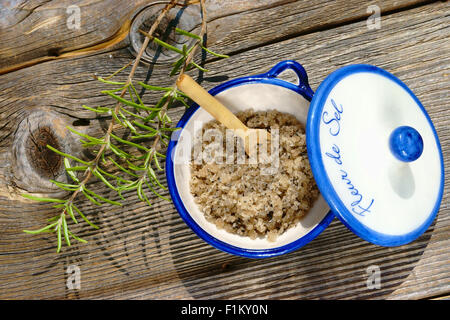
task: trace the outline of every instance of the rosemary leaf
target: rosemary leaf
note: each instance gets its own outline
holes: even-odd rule
[[[145,105],[141,105],[123,98],[108,91],[102,91],[102,93],[104,93],[112,97],[123,104],[131,106],[136,108],[145,110],[149,111],[153,111],[155,110],[154,108],[146,107]]]
[[[135,127],[131,124],[131,122],[126,119],[124,121],[126,125],[130,130],[132,133],[136,133],[137,132]]]
[[[115,111],[114,109],[112,112],[112,115],[114,119],[115,119],[117,123],[119,123],[122,127],[126,127],[126,124],[123,123],[122,120],[121,121]]]
[[[62,245],[61,236],[61,227],[60,223],[58,223],[56,231],[57,233],[57,251],[55,252],[59,253],[61,249],[61,243]]]
[[[161,143],[165,146],[163,147],[168,147],[169,142],[167,142],[171,140],[169,139],[171,138],[167,139],[167,141],[164,139],[159,140],[161,141]]]
[[[152,206],[152,205],[147,196],[144,190],[142,193],[142,195],[146,203],[150,206]]]
[[[115,161],[110,157],[109,156],[109,160],[117,167],[124,172],[132,176],[137,177],[139,176],[130,171],[126,169]]]
[[[158,152],[155,152],[156,155],[164,159],[166,158],[166,155],[162,154]]]
[[[68,204],[66,207],[66,211],[67,211],[70,217],[71,217],[75,224],[78,224],[78,222],[75,217],[73,211],[72,204]]]
[[[86,166],[74,166],[76,167],[71,167],[67,168],[66,166],[66,171],[84,171],[88,169],[88,167]]]
[[[162,199],[166,201],[170,201],[169,199],[165,197],[158,193],[155,189],[151,187],[150,183],[146,182],[148,181],[146,179],[145,182],[148,188],[157,196]]]
[[[140,96],[137,91],[135,87],[132,83],[130,83],[130,87],[131,87],[136,97],[141,105],[144,105],[143,101],[142,101]]]
[[[98,144],[94,142],[88,142],[81,140],[83,147],[86,148],[91,147],[99,145]]]
[[[173,67],[170,73],[170,76],[172,76],[176,74],[180,69],[183,65],[185,61],[186,57],[184,56],[183,56],[173,64]]]
[[[109,113],[110,111],[110,109],[105,107],[92,108],[85,105],[82,105],[82,107],[90,111],[92,111],[98,113]]]
[[[138,181],[139,180],[136,180],[129,184],[121,186],[121,188],[120,192],[125,191],[133,190],[137,187]]]
[[[156,133],[153,133],[141,135],[140,134],[131,136],[132,139],[145,139],[155,137],[158,133],[159,132],[154,132]]]
[[[180,34],[196,39],[200,40],[201,42],[202,38],[199,35],[195,34],[189,32],[179,28],[175,28],[175,31]]]
[[[142,187],[143,181],[144,180],[140,179],[137,185],[137,193],[140,200],[144,202],[145,201],[142,195]]]
[[[160,109],[158,109],[149,114],[149,116],[145,118],[144,122],[154,122],[153,120],[158,114]]]
[[[174,88],[168,87],[164,87],[149,85],[142,82],[138,82],[139,85],[147,89],[157,91],[170,91]]]
[[[118,82],[114,81],[106,80],[101,77],[97,77],[97,81],[98,80],[101,82],[108,84],[115,85],[119,85],[124,86],[127,84],[123,82]]]
[[[191,107],[186,103],[186,102],[184,98],[180,97],[176,97],[175,99],[180,102],[187,108]]]
[[[82,219],[92,227],[95,229],[99,229],[99,227],[88,220],[82,212],[74,205],[72,205],[73,209],[75,209],[75,210],[82,218]]]
[[[183,51],[161,40],[155,37],[153,37],[153,41],[161,46],[166,48],[172,51],[176,52],[180,54],[183,54]]]
[[[72,192],[78,189],[79,186],[78,185],[74,185],[62,183],[54,180],[52,179],[49,180],[49,181],[54,184],[58,187],[62,189],[63,190],[68,191],[72,191]]]
[[[112,185],[100,172],[98,168],[95,169],[91,172],[98,178],[108,187],[114,191],[117,191],[117,188]]]
[[[47,145],[47,149],[48,148],[58,154],[64,157],[66,157],[81,163],[86,165],[90,166],[90,163],[86,161],[81,160],[76,157],[69,154],[67,154],[56,149],[49,145]]]
[[[68,246],[70,246],[71,245],[68,232],[67,221],[66,223],[65,215],[62,215],[62,225],[63,229],[64,237]]]
[[[135,107],[135,108],[140,109],[146,111],[159,111],[159,108],[155,107],[154,108],[145,106],[146,105],[138,105],[136,106]]]
[[[142,129],[152,132],[158,133],[156,129],[149,126],[143,124],[137,121],[133,121],[134,124]]]
[[[161,98],[155,106],[155,110],[154,111],[160,112],[163,105],[167,103],[167,100],[170,104],[170,97],[174,96],[173,95],[173,92],[177,92],[175,91],[167,91]]]
[[[120,110],[126,113],[127,113],[127,114],[139,119],[143,120],[146,119],[142,116],[132,112],[126,109],[121,107],[121,109]]]
[[[166,113],[164,113],[163,119],[165,122],[166,123],[170,123],[168,124],[172,123],[172,121],[168,114]]]
[[[69,126],[65,127],[68,129],[75,134],[76,134],[87,139],[92,142],[96,142],[97,144],[101,144],[105,143],[103,139],[99,139],[88,135],[77,131]]]
[[[79,183],[79,180],[71,169],[70,163],[68,158],[65,157],[64,159],[64,163],[65,169],[67,173],[71,178],[74,182]],[[86,167],[85,167],[86,169],[88,168]]]
[[[201,44],[201,48],[212,55],[213,55],[220,58],[229,58],[229,56],[224,54],[219,54],[214,52],[210,50],[206,47],[202,45]]]
[[[116,71],[112,74],[105,78],[103,79],[108,80],[112,78],[116,75],[118,74],[127,68],[131,65],[133,64],[134,60],[130,60],[128,63]]]
[[[128,92],[132,102],[135,103],[135,101],[132,90],[130,86],[128,86]]]
[[[83,243],[87,243],[87,241],[74,235],[72,232],[68,231],[68,234],[74,238],[76,240]]]
[[[123,197],[122,193],[122,190],[118,190],[118,194],[122,201],[126,201],[127,200]]]
[[[132,181],[128,180],[127,180],[113,174],[107,172],[99,168],[96,169],[103,175],[105,175],[111,178],[124,183],[128,183]],[[117,191],[117,187],[116,190],[114,191]]]
[[[161,167],[157,156],[155,152],[153,155],[154,162],[156,166],[159,171],[163,171],[162,167]]]
[[[142,171],[147,169],[145,167],[141,167],[137,166],[132,163],[128,161],[127,160],[128,166],[129,168],[134,171]]]
[[[153,206],[152,205],[149,200],[145,193],[145,192],[142,187],[143,185],[143,181],[142,178],[139,182],[137,190],[138,196],[141,201],[146,202],[149,206]]]
[[[47,219],[47,222],[50,222],[48,223],[58,220],[60,216],[58,215],[56,216],[55,216],[51,218]],[[64,204],[63,206],[65,206]]]
[[[189,98],[189,97],[181,91],[177,90],[176,93],[175,97],[182,98],[190,99]]]
[[[36,230],[23,230],[23,232],[30,234],[36,234],[47,231],[48,230],[52,228],[57,225],[58,221],[40,229]],[[56,217],[57,219],[59,218],[57,217]]]
[[[132,157],[132,156],[127,153],[111,143],[109,143],[109,147],[111,151],[121,158],[126,159],[128,159]]]
[[[152,179],[158,186],[164,190],[167,190],[167,188],[160,183],[158,178],[157,178],[156,174],[153,169],[149,166],[147,169],[148,174],[151,179],[152,177]]]
[[[117,88],[109,90],[104,90],[100,92],[102,93],[113,93],[120,92],[128,87],[128,84],[126,85],[121,88]]]
[[[115,135],[111,133],[110,136],[119,142],[132,146],[145,151],[148,152],[148,148],[147,148],[143,146],[126,140],[122,139]]]
[[[204,68],[192,61],[191,61],[190,65],[192,65],[197,68],[203,72],[209,72],[209,70]]]
[[[111,200],[101,196],[90,190],[86,188],[84,188],[85,191],[91,195],[97,198],[102,201],[106,202],[113,205],[122,206],[122,204],[118,202]]]
[[[21,194],[22,197],[32,200],[36,201],[45,202],[66,203],[64,202],[66,201],[61,199],[47,198],[43,198],[30,195],[26,194]]]
[[[170,140],[170,137],[162,133],[160,133],[160,136],[165,139]]]
[[[86,197],[86,198],[96,205],[100,206],[102,204],[96,200],[92,197],[90,196],[86,190],[88,190],[84,187],[82,188],[82,192]]]

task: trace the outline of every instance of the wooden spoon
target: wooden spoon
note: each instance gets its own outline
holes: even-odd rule
[[[223,124],[226,128],[235,130],[236,134],[243,139],[244,143],[245,151],[250,157],[258,149],[256,148],[257,144],[269,141],[271,137],[269,132],[264,129],[255,129],[249,128],[243,123],[227,108],[220,102],[210,94],[193,79],[189,76],[185,74],[182,74],[177,81],[177,87],[200,106],[207,111],[218,121]]]

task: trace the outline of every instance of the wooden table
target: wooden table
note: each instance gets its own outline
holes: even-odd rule
[[[95,208],[82,200],[79,205],[101,229],[94,230],[85,225],[78,225],[78,233],[88,244],[75,243],[57,255],[54,235],[26,235],[21,230],[39,227],[56,212],[49,205],[26,201],[18,195],[24,191],[47,194],[54,192],[47,179],[56,168],[40,166],[31,174],[23,174],[26,164],[21,154],[27,131],[51,128],[61,145],[69,145],[76,153],[76,143],[64,128],[67,124],[94,134],[106,128],[108,118],[98,118],[80,106],[112,105],[112,100],[99,93],[104,87],[92,78],[92,74],[108,75],[130,61],[128,29],[134,15],[151,1],[128,1],[124,0],[92,1],[17,0],[0,3],[0,299],[7,299],[385,299],[401,299],[446,298],[450,292],[450,210],[449,206],[450,102],[450,6],[448,2],[412,0],[361,1],[215,0],[207,1],[208,17],[207,42],[211,49],[232,56],[226,61],[207,57],[205,67],[211,70],[199,79],[204,87],[210,88],[228,79],[265,72],[278,61],[292,59],[299,61],[307,70],[313,90],[332,71],[342,66],[355,63],[369,63],[385,68],[406,83],[420,99],[435,125],[444,153],[446,186],[438,217],[426,233],[410,244],[391,248],[375,246],[357,237],[336,219],[319,237],[301,249],[281,257],[259,260],[247,259],[226,254],[210,246],[196,236],[180,218],[172,203],[155,197],[152,208],[141,202],[135,194],[129,194],[124,207],[103,206]],[[173,80],[167,77],[169,67],[167,63],[138,67],[135,79],[170,85]],[[72,264],[80,268],[81,289],[68,289],[66,283],[70,274],[66,271]],[[73,30],[67,27],[68,6],[79,5],[81,28]],[[378,266],[381,272],[381,289],[367,287],[371,266]],[[381,28],[371,28],[369,5],[377,4],[381,11]],[[104,195],[116,198],[98,182],[91,187]],[[169,111],[176,122],[184,112],[183,107]],[[155,97],[146,95],[143,102],[154,103]]]

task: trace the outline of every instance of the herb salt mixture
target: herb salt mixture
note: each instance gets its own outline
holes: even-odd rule
[[[271,154],[271,146],[267,146],[269,157],[277,156],[279,161],[276,169],[272,171],[263,171],[274,165],[272,161],[262,161],[252,164],[248,160],[248,156],[243,154],[247,161],[243,164],[238,161],[237,148],[232,148],[231,152],[235,154],[233,161],[227,161],[226,156],[230,155],[225,143],[235,138],[233,133],[230,137],[226,135],[226,128],[215,120],[205,124],[197,136],[193,150],[199,150],[203,152],[192,154],[190,188],[195,201],[209,222],[214,223],[217,227],[238,235],[247,236],[253,239],[267,236],[268,241],[273,241],[286,230],[296,225],[312,206],[319,193],[312,174],[307,156],[305,131],[303,126],[294,116],[276,111],[258,112],[248,110],[235,114],[239,119],[250,128],[259,128],[268,130],[279,129],[279,149]],[[222,134],[222,141],[211,138],[206,140],[207,133],[211,128]],[[206,150],[212,155],[214,161],[204,161]]]

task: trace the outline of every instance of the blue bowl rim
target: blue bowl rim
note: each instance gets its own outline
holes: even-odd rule
[[[175,207],[181,217],[190,228],[202,239],[214,247],[228,253],[249,258],[266,258],[280,255],[288,253],[300,248],[308,243],[318,236],[331,222],[334,218],[334,213],[330,210],[320,222],[308,233],[302,237],[292,242],[282,246],[268,249],[251,249],[243,248],[231,245],[214,237],[201,228],[193,219],[185,207],[177,190],[174,175],[174,166],[172,158],[178,141],[177,137],[180,135],[184,127],[193,115],[200,107],[194,103],[184,114],[177,124],[181,129],[173,133],[167,149],[166,166],[166,175],[169,191]],[[289,89],[301,95],[310,102],[314,93],[309,86],[306,73],[304,69],[298,62],[291,60],[287,60],[279,63],[272,68],[269,72],[257,75],[238,78],[226,82],[215,87],[208,92],[214,96],[225,90],[242,85],[254,83],[261,83],[279,86]],[[299,85],[298,85],[276,78],[277,75],[287,69],[291,69],[295,71],[299,78]]]
[[[311,102],[308,115],[306,132],[308,156],[311,160],[311,168],[318,186],[321,192],[331,209],[343,224],[354,233],[363,239],[377,245],[384,246],[398,246],[409,243],[417,238],[426,231],[433,221],[439,210],[443,194],[444,182],[444,165],[442,151],[437,133],[429,116],[422,104],[407,85],[392,74],[385,70],[375,66],[366,64],[355,64],[340,68],[329,75],[318,87]],[[378,232],[365,226],[354,217],[347,209],[333,188],[329,178],[323,165],[320,144],[319,128],[322,111],[330,92],[340,80],[352,74],[363,72],[374,73],[385,77],[393,81],[402,87],[413,99],[420,108],[428,122],[434,135],[440,159],[441,172],[440,187],[435,205],[427,219],[418,227],[414,230],[406,234],[400,235],[390,235]]]

